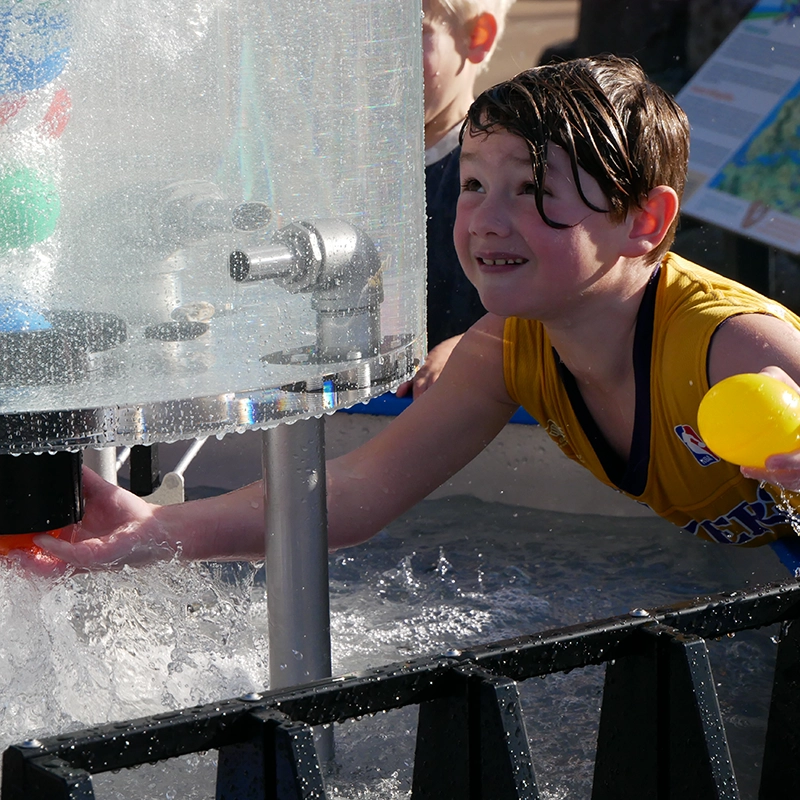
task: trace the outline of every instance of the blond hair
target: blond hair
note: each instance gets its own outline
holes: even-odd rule
[[[484,13],[491,13],[495,18],[497,25],[497,34],[491,50],[487,55],[481,67],[486,66],[504,31],[507,15],[515,0],[429,0],[430,12],[432,17],[447,20],[453,19],[464,25]]]

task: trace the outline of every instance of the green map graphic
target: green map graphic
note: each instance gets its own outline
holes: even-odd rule
[[[790,97],[766,120],[764,124],[712,181],[709,186],[718,190],[790,215],[800,217],[800,94],[796,86]]]

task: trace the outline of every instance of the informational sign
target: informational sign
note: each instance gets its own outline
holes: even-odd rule
[[[688,180],[683,205],[683,213],[795,254],[800,254],[800,0],[761,0],[675,98],[691,120],[691,143]]]

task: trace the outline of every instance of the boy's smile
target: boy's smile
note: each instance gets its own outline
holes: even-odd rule
[[[503,129],[488,135],[464,136],[461,160],[462,191],[459,200],[454,234],[456,249],[467,276],[479,290],[484,306],[494,314],[547,320],[568,317],[585,305],[585,301],[603,286],[611,267],[619,260],[626,225],[613,224],[606,213],[594,211],[582,201],[566,151],[554,144],[549,147],[543,206],[550,220],[568,227],[554,228],[545,223],[538,212],[529,151],[523,139]],[[583,193],[592,204],[603,209],[609,205],[597,182],[579,167],[578,174]]]

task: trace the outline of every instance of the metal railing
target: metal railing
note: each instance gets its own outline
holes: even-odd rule
[[[593,799],[679,800],[739,797],[704,640],[781,622],[759,797],[763,800],[795,799],[800,785],[800,623],[800,583],[793,581],[707,597],[658,609],[635,609],[629,614],[431,657],[420,658],[353,675],[99,727],[8,747],[3,756],[2,800],[89,800],[94,797],[91,775],[213,749],[218,750],[216,800],[296,800],[326,797],[323,776],[314,746],[312,728],[410,705],[420,706],[411,797],[415,800],[514,800],[539,797],[534,766],[522,716],[516,682],[594,664],[607,663],[595,764]]]

